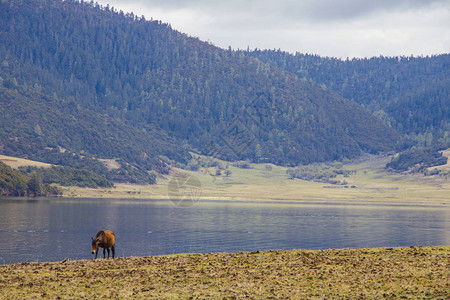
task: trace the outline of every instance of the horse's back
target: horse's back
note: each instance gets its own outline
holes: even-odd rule
[[[108,248],[111,247],[115,246],[115,233],[109,230],[104,230],[106,231],[100,231],[97,233],[96,238],[102,241]]]

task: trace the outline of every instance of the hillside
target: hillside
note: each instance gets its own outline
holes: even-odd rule
[[[401,132],[409,136],[413,143],[422,146],[438,146],[443,148],[450,146],[450,54],[435,55],[430,57],[379,57],[345,60],[298,53],[291,54],[278,50],[256,50],[241,53],[250,57],[257,58],[261,61],[284,69],[300,77],[323,85],[344,97],[364,106],[374,114]]]
[[[101,174],[107,174],[110,179],[140,183],[151,183],[142,168],[149,170],[154,169],[163,173],[167,173],[167,168],[158,156],[163,155],[171,157],[177,157],[181,162],[188,154],[172,139],[160,132],[149,130],[143,131],[127,125],[122,122],[74,105],[34,91],[12,90],[0,86],[0,148],[3,153],[55,164],[89,169]],[[117,174],[108,171],[106,167],[96,159],[96,155],[102,157],[120,158],[124,174]],[[134,179],[136,173],[140,174],[139,179]],[[152,155],[143,156],[144,152]],[[128,147],[124,145],[133,145]]]
[[[0,153],[28,157],[52,163],[53,153],[62,148],[77,156],[96,158],[123,159],[122,166],[129,165],[146,170],[166,171],[165,162],[172,161],[186,163],[189,158],[188,150],[234,160],[245,159],[288,165],[355,157],[365,152],[374,153],[393,149],[400,138],[399,134],[361,107],[322,87],[301,79],[282,69],[268,65],[234,51],[224,50],[171,29],[170,25],[145,19],[87,2],[39,0],[22,2],[2,0],[0,4],[0,77],[2,112],[0,131],[1,142]]]

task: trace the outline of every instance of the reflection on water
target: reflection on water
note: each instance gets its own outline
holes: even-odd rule
[[[0,199],[0,264],[30,261],[57,261],[65,259],[91,259],[90,239],[99,229],[110,229],[116,233],[116,256],[121,257],[196,252],[232,252],[277,249],[307,249],[385,247],[420,245],[448,245],[450,240],[449,208],[444,207],[391,206],[328,204],[237,202],[199,202],[191,208],[178,208],[169,201],[97,199],[73,199],[43,198],[30,200],[16,199]]]

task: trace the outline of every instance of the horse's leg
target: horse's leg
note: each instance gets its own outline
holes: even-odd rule
[[[103,253],[105,259],[105,254],[106,250],[107,249],[103,248]]]
[[[93,259],[96,259],[99,251],[99,250],[97,247],[95,254],[95,258]]]
[[[115,258],[115,246],[114,246],[111,248],[112,252],[112,258]]]
[[[106,247],[108,255],[108,260],[110,257],[110,250],[111,249],[107,248]]]

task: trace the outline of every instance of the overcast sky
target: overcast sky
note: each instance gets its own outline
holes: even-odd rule
[[[450,52],[450,0],[220,0],[96,0],[101,4],[107,4],[125,12],[132,12],[136,15],[172,24],[172,28],[223,48],[244,49],[279,49],[293,53],[297,52],[344,58],[349,57],[358,57],[410,55],[429,55]]]

